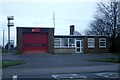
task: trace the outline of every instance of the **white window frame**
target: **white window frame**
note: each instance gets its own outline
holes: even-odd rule
[[[74,46],[69,46],[70,42],[69,44],[69,40],[73,38],[53,38],[55,39],[53,40],[58,39],[60,40],[60,46],[55,46],[55,41],[54,43],[54,47],[57,48],[71,48],[75,47],[75,38],[72,39],[74,39]],[[68,43],[68,46],[63,46],[62,43],[62,39],[67,39]]]
[[[54,47],[57,48],[57,47],[61,47],[61,42],[61,38],[53,38],[55,39],[53,40],[58,39],[60,40],[60,46],[55,46],[55,41],[54,43]]]
[[[95,42],[95,38],[88,38],[88,48],[95,48]],[[94,45],[93,46],[89,46],[89,44],[90,42],[94,43]],[[89,39],[93,39],[93,41],[89,41],[91,40]]]
[[[76,47],[75,44],[75,38],[68,38],[68,46],[71,47]],[[70,46],[70,39],[74,39],[74,42],[72,46]]]
[[[99,38],[99,48],[106,48],[106,38]],[[101,46],[101,44],[100,46],[101,42],[105,42],[105,46]],[[103,40],[105,41],[100,41]]]
[[[61,38],[61,46],[59,47],[68,48],[69,47],[69,43],[67,43],[67,46],[63,45],[63,42],[62,41],[66,39],[67,41],[68,42],[69,42],[69,38]]]

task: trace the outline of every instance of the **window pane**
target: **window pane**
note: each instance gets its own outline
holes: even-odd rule
[[[77,48],[77,52],[80,52],[80,48]]]
[[[60,43],[55,43],[54,45],[56,46],[60,46]]]
[[[83,39],[81,42],[81,47],[83,47]]]
[[[75,45],[75,40],[71,38],[69,40],[69,47],[74,47]]]
[[[47,44],[42,44],[43,47],[47,46],[45,45]]]
[[[93,38],[88,38],[88,47],[90,48],[94,48],[95,46],[95,39]]]
[[[60,42],[60,39],[55,39],[54,41],[55,43]]]
[[[60,39],[55,38],[54,41],[54,46],[56,47],[60,47]]]
[[[29,47],[33,47],[35,45],[33,44],[28,44]]]
[[[104,38],[100,38],[99,41],[99,47],[106,47],[106,39]]]
[[[80,47],[80,43],[81,42],[77,41],[77,45],[75,46]]]
[[[100,42],[100,46],[105,46],[105,42]]]
[[[95,41],[94,38],[88,38],[89,43],[90,42],[94,42]]]
[[[64,47],[68,47],[68,39],[67,38],[63,38],[61,42],[62,46]]]
[[[100,39],[100,41],[105,41],[105,39]]]
[[[39,45],[41,44],[36,44],[37,47],[41,46]]]
[[[60,42],[60,39],[56,40],[54,41],[56,42]]]
[[[94,47],[94,42],[89,42],[88,45],[90,47]]]
[[[84,50],[82,47],[81,49],[82,53]]]

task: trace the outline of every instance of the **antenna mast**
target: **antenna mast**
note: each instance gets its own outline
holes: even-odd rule
[[[54,4],[54,0],[53,1],[53,25],[55,29],[55,11]]]

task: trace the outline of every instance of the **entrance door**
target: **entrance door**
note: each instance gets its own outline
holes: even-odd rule
[[[76,40],[76,49],[75,47],[76,51],[75,49],[76,53],[83,53],[83,40]]]

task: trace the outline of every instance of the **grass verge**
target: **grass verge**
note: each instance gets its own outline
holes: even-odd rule
[[[111,62],[116,63],[120,63],[120,58],[108,58],[104,59],[100,59],[88,60],[86,61],[90,61],[101,62]]]
[[[0,68],[2,68],[12,66],[23,64],[25,64],[25,62],[24,61],[14,60],[5,60],[1,62],[0,63]]]

